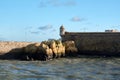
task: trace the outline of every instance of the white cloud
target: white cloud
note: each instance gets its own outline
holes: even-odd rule
[[[80,22],[86,20],[83,18],[81,18],[77,16],[76,16],[72,18],[71,21],[76,22]]]
[[[39,34],[39,31],[33,31],[30,33],[35,34]]]
[[[47,5],[46,1],[45,3],[44,1],[46,0],[42,0],[39,5],[39,7],[46,7]]]
[[[47,24],[49,25],[41,26],[37,29],[42,30],[48,30],[53,28],[53,26],[49,24]]]
[[[75,0],[70,0],[72,1],[68,1],[63,4],[66,6],[74,6],[78,3],[75,2]]]
[[[58,30],[54,29],[53,28],[52,32],[56,32]]]
[[[55,6],[75,6],[77,4],[76,1],[77,0],[63,0],[65,1],[59,0],[41,0],[40,5],[40,7],[44,7],[53,6],[57,7]]]

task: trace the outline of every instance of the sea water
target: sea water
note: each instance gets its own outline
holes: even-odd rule
[[[0,60],[0,80],[120,80],[120,58],[59,58],[61,59],[56,59],[49,61],[14,61],[4,60]]]

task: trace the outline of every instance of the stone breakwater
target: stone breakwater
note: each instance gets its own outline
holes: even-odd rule
[[[30,44],[32,44],[32,42],[9,42],[5,41],[7,42],[0,42],[0,56],[2,54],[9,53],[12,49],[21,48],[22,48]]]
[[[23,42],[0,42],[0,59],[11,59],[26,60],[45,60],[43,61],[55,58],[70,56],[76,56],[78,51],[75,45],[74,41],[67,41],[63,43],[61,41],[57,41],[57,40],[55,41],[44,41],[40,43]]]

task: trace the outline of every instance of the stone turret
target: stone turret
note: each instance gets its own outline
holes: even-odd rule
[[[60,27],[60,36],[66,35],[65,34],[65,29],[63,25]]]

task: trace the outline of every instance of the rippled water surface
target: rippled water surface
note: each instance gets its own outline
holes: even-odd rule
[[[42,62],[40,61],[14,61],[0,60],[0,80],[120,80],[120,58],[86,58],[76,58],[78,59],[73,58],[69,58],[65,59],[66,58],[60,58],[62,59],[57,59],[49,61]]]

